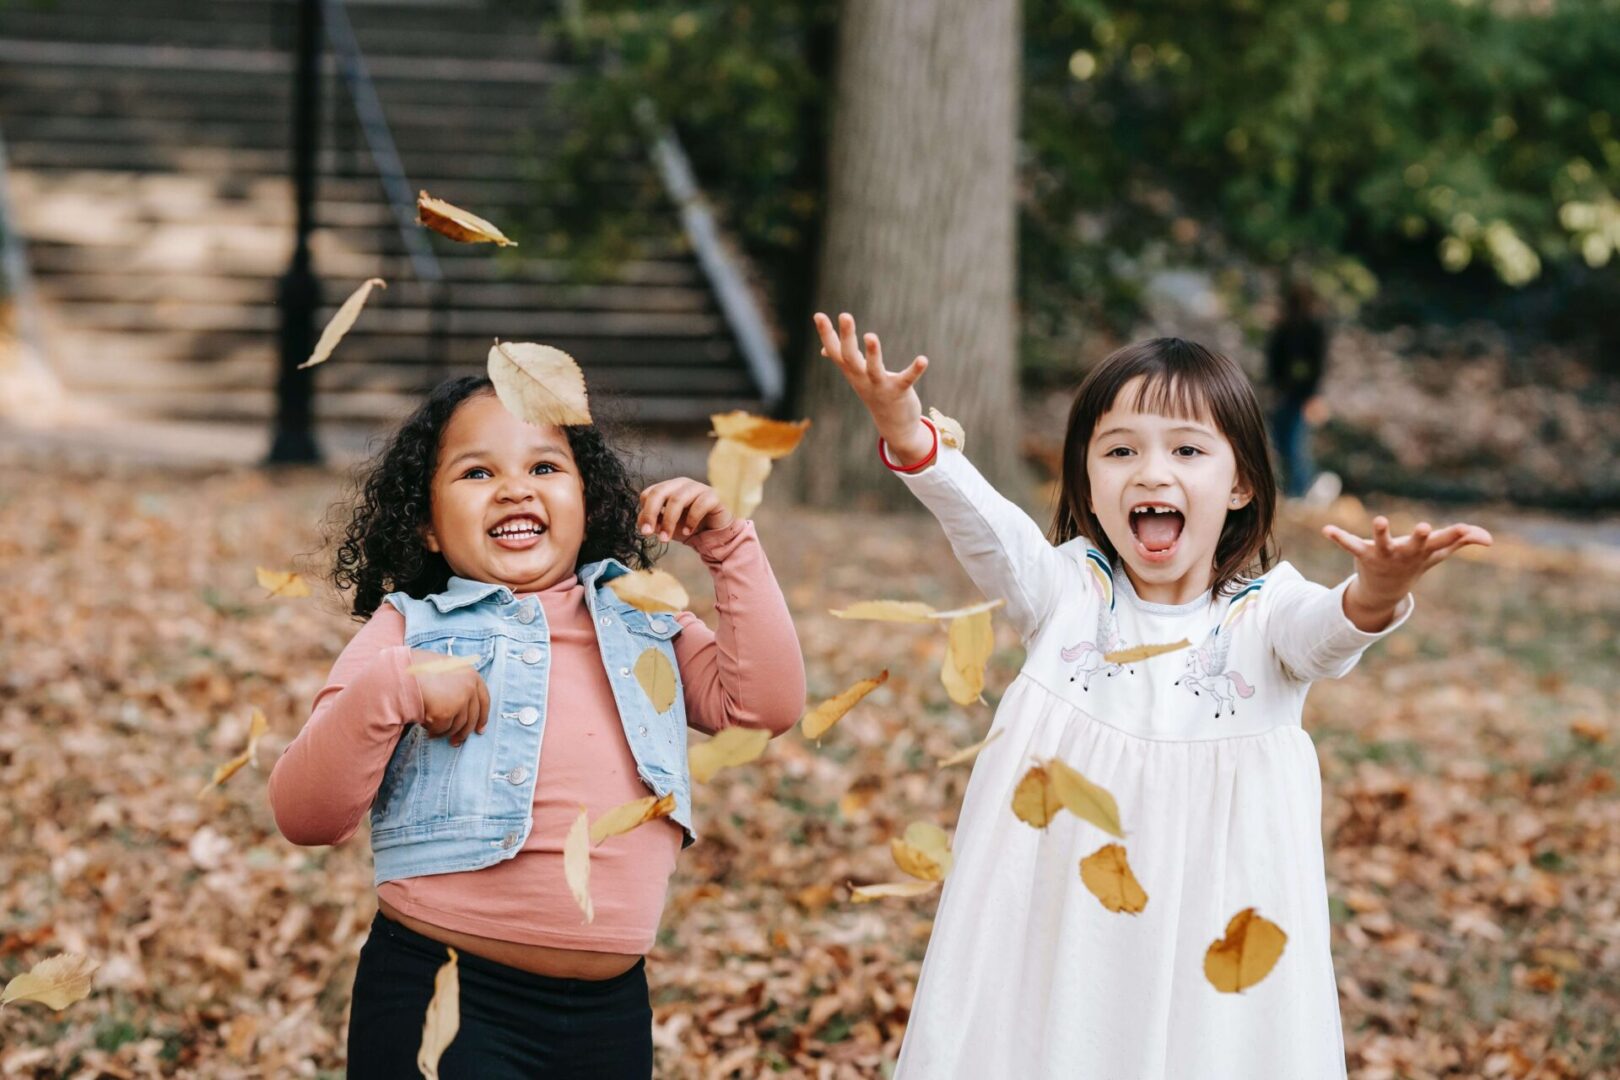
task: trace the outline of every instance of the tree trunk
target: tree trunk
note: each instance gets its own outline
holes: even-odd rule
[[[917,388],[924,402],[963,422],[971,457],[993,482],[1007,484],[1018,470],[1017,366],[1015,321],[1015,186],[1020,18],[1017,0],[844,0],[841,13],[828,161],[828,189],[817,292],[819,310],[854,314],[860,329],[881,335],[887,367],[895,371],[923,352],[931,362]],[[806,502],[827,507],[873,495],[893,500],[898,488],[877,460],[871,419],[835,367],[812,347],[805,365],[804,414],[815,420],[811,438],[795,457],[797,488]]]

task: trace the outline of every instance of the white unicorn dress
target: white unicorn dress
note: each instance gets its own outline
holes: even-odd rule
[[[959,451],[943,446],[934,465],[901,479],[941,522],[959,560],[987,597],[1006,599],[1005,615],[1024,639],[1027,661],[997,706],[992,729],[1002,733],[976,759],[954,837],[955,861],[943,891],[896,1072],[898,1080],[1331,1080],[1347,1074],[1332,963],[1322,844],[1320,774],[1313,743],[1300,724],[1309,682],[1348,674],[1365,648],[1405,622],[1414,606],[1408,595],[1388,629],[1363,633],[1342,613],[1342,591],[1309,582],[1285,561],[1230,595],[1171,606],[1140,601],[1126,576],[1083,538],[1054,548],[1024,512],[995,492]],[[1078,862],[1115,838],[1065,812],[1039,831],[1011,813],[1014,789],[1032,763],[1058,756],[1116,796],[1129,863],[1150,898],[1140,915],[1109,913],[1080,881]],[[1280,959],[1263,981],[1241,993],[1221,993],[1205,978],[1204,955],[1235,914],[1250,907],[1289,935]],[[1106,660],[1117,649],[1185,640],[1192,647],[1126,665]]]

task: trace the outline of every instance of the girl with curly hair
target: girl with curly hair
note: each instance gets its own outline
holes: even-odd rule
[[[678,477],[640,490],[597,426],[531,426],[503,407],[486,378],[447,380],[406,420],[368,469],[336,558],[333,580],[353,593],[353,614],[367,621],[339,656],[306,724],[271,772],[270,797],[279,828],[292,843],[323,846],[348,839],[369,810],[379,908],[356,973],[348,1038],[348,1076],[356,1079],[415,1075],[424,1014],[450,947],[459,952],[460,1029],[438,1065],[441,1077],[644,1079],[652,1073],[651,1014],[643,957],[654,939],[678,850],[694,840],[685,729],[759,728],[779,735],[795,722],[806,699],[802,660],[789,612],[751,522],[734,519],[708,485]],[[608,583],[649,563],[656,540],[692,546],[715,579],[717,631],[687,612],[651,615],[623,602]],[[647,795],[673,801],[673,811],[592,849],[589,903],[576,902],[563,870],[564,842],[582,807],[592,817]]]

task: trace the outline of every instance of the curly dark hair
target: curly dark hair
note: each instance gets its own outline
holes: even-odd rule
[[[400,591],[419,599],[445,589],[452,572],[441,554],[430,552],[423,543],[422,528],[431,521],[431,482],[436,469],[443,432],[456,409],[471,396],[495,392],[487,377],[465,376],[442,381],[358,473],[352,513],[343,529],[330,578],[339,591],[354,590],[351,612],[358,619],[370,618],[388,592]],[[582,478],[586,511],[585,531],[576,566],[612,557],[634,568],[650,567],[655,544],[636,529],[640,492],[634,474],[598,424],[563,427]]]

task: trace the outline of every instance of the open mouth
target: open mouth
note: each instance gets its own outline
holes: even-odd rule
[[[1138,553],[1149,562],[1167,562],[1176,553],[1185,522],[1183,513],[1167,504],[1146,503],[1133,507],[1128,516]]]
[[[509,550],[522,550],[536,545],[547,530],[546,526],[537,516],[524,514],[504,519],[486,533],[502,548]]]

